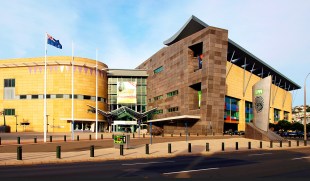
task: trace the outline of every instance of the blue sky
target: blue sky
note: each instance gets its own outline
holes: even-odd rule
[[[37,0],[0,0],[0,59],[44,56],[45,31],[60,41],[63,46],[62,50],[48,46],[48,55],[58,55],[71,56],[71,43],[74,42],[74,51],[76,56],[95,59],[97,47],[99,60],[105,63],[111,68],[134,68],[151,56],[164,46],[163,42],[174,34],[188,20],[190,16],[194,15],[209,25],[229,30],[229,38],[237,43],[301,86],[300,90],[293,92],[293,106],[303,104],[303,89],[305,77],[310,71],[310,0],[262,0],[258,1],[244,0],[140,0],[53,0],[46,1]],[[310,97],[310,78],[308,78],[307,92]],[[306,101],[309,105],[310,98]]]

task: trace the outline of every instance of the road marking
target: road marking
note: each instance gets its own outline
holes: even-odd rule
[[[173,174],[184,173],[193,172],[202,171],[215,170],[220,168],[206,168],[208,169],[204,169],[192,170],[182,171],[172,172],[162,173],[166,175]]]
[[[260,154],[250,154],[247,156],[256,156],[269,155],[273,153],[262,153]]]
[[[165,163],[171,163],[176,161],[165,161],[163,162],[151,162],[139,163],[125,164],[121,164],[124,166],[137,165],[151,164]]]
[[[292,160],[296,160],[305,159],[310,159],[310,156],[306,157],[293,158]]]

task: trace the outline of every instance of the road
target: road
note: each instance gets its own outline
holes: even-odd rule
[[[206,156],[201,155],[185,156],[166,158],[145,159],[125,160],[119,160],[100,162],[88,162],[61,164],[35,165],[31,166],[4,166],[0,167],[0,176],[1,180],[8,179],[20,180],[24,179],[33,180],[51,180],[62,179],[79,180],[109,178],[127,178],[131,179],[142,178],[206,178],[210,180],[225,179],[255,178],[272,179],[303,179],[310,178],[310,148],[297,148],[286,150],[261,150],[226,152],[218,153]]]

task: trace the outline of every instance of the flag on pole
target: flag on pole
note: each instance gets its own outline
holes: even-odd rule
[[[62,49],[62,45],[60,44],[59,40],[54,39],[51,35],[47,34],[47,43],[51,45],[56,47],[57,48]]]

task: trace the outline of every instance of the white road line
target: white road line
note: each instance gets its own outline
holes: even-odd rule
[[[208,169],[202,169],[194,170],[180,171],[176,172],[172,172],[162,173],[166,175],[173,174],[184,173],[193,172],[202,171],[215,170],[220,168],[206,168]]]
[[[310,156],[306,157],[293,158],[292,160],[296,160],[305,159],[310,159]]]
[[[174,162],[176,161],[166,161],[162,162],[151,162],[139,163],[125,164],[121,164],[124,166],[138,165],[151,164],[165,163],[169,163]]]
[[[260,154],[250,154],[247,156],[256,156],[269,155],[273,153],[262,153]]]

